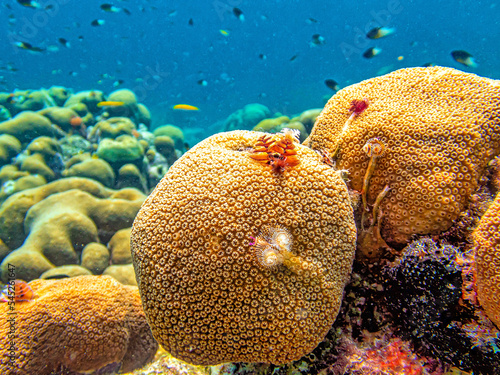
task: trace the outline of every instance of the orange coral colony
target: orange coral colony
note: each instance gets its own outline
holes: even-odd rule
[[[280,133],[274,138],[270,135],[264,135],[260,137],[251,152],[250,157],[258,162],[266,165],[270,165],[273,171],[278,174],[282,173],[287,169],[295,166],[299,164],[299,160],[295,148],[294,142],[298,142],[297,137],[297,133],[289,129],[285,129],[284,132]]]
[[[314,151],[293,141],[292,134],[265,135],[259,132],[233,131],[211,136],[188,151],[172,166],[143,205],[134,222],[131,234],[131,251],[145,312],[155,339],[174,357],[193,364],[212,365],[229,362],[249,362],[282,364],[297,360],[313,350],[329,331],[339,310],[344,286],[350,273],[355,249],[356,229],[346,184],[337,171],[323,163]],[[278,177],[269,165],[268,151],[301,162]]]
[[[34,374],[38,375],[61,374],[94,374],[129,372],[141,367],[152,360],[158,348],[145,317],[137,287],[123,285],[110,276],[81,276],[56,280],[38,279],[30,282],[27,286],[37,294],[36,298],[29,302],[15,303],[15,337],[14,341],[8,337],[13,335],[11,324],[7,318],[13,311],[11,303],[0,303],[0,374]],[[15,356],[11,355],[12,350],[10,342],[15,343]]]

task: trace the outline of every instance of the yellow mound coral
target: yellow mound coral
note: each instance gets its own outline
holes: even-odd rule
[[[315,150],[326,151],[336,158],[337,168],[349,171],[350,187],[364,194],[365,207],[373,205],[370,227],[359,235],[366,256],[374,256],[373,251],[381,244],[373,227],[377,220],[381,222],[381,235],[388,243],[402,245],[414,234],[434,234],[448,229],[467,204],[470,196],[477,186],[477,182],[489,160],[500,151],[500,82],[448,68],[431,67],[402,69],[387,75],[370,79],[343,89],[332,97],[317,120],[310,136],[304,143]],[[375,139],[386,152],[379,157],[366,153],[371,151],[370,141]],[[370,163],[373,171],[368,171]]]
[[[12,332],[12,327],[6,318],[10,304],[0,303],[0,353],[0,373],[7,375],[14,374],[30,374],[45,375],[59,371],[66,373],[85,373],[105,368],[110,373],[118,370],[124,372],[131,371],[142,366],[151,361],[158,347],[152,336],[143,312],[139,295],[136,287],[122,285],[109,276],[82,276],[73,278],[58,280],[35,280],[29,284],[36,296],[32,301],[15,303],[15,340],[9,341],[9,336]],[[10,357],[10,343],[15,343],[14,357]]]
[[[81,266],[86,268],[94,274],[101,274],[106,268],[110,262],[110,252],[106,246],[100,243],[94,242],[88,244],[83,248],[81,256]]]
[[[0,204],[11,195],[18,192],[43,185],[47,183],[46,179],[42,176],[37,174],[35,175],[31,175],[25,171],[19,171],[18,167],[14,165],[5,165],[0,170],[0,183],[2,186],[0,190]]]
[[[63,131],[68,132],[72,128],[71,124],[71,120],[79,115],[72,109],[67,107],[49,107],[41,110],[36,113],[44,116],[50,120],[54,124],[60,127]]]
[[[14,137],[10,135],[6,134],[2,134],[0,137],[0,166],[11,163],[11,159],[18,155],[21,151],[21,143]]]
[[[184,134],[182,129],[176,126],[167,124],[168,125],[163,125],[155,129],[153,133],[155,137],[164,136],[168,136],[174,141],[176,149],[183,150],[184,148]]]
[[[111,276],[121,283],[125,285],[130,285],[137,286],[137,283],[135,274],[133,264],[122,264],[118,265],[110,265],[103,271],[103,275]]]
[[[5,258],[0,266],[2,279],[7,280],[9,264],[16,266],[18,279],[29,280],[39,277],[42,273],[56,266],[75,264],[79,261],[78,253],[86,244],[111,237],[118,230],[129,227],[145,197],[136,189],[126,189],[115,191],[106,189],[99,183],[84,179],[70,178],[15,194],[5,201],[0,208],[0,237],[13,251]],[[23,241],[25,236],[24,242],[16,250],[16,245]]]
[[[500,328],[500,195],[497,195],[495,200],[482,217],[477,228],[473,231],[474,247],[474,266],[478,298],[481,305],[490,319]]]
[[[50,103],[50,97],[48,97],[48,93],[44,89],[40,90],[31,90],[17,91],[17,90],[12,93],[0,93],[0,104],[2,105],[13,115],[20,113],[24,111],[34,111],[42,109],[46,104]]]
[[[24,111],[13,118],[0,123],[0,134],[8,134],[14,136],[22,143],[27,143],[40,136],[49,136],[64,135],[51,126],[51,122],[45,117],[34,112]]]
[[[322,109],[311,109],[305,111],[298,115],[290,119],[289,117],[285,116],[264,119],[257,124],[252,130],[273,133],[277,133],[282,131],[286,128],[300,130],[300,140],[303,141],[307,138],[316,118],[320,113]]]
[[[104,95],[102,91],[96,90],[89,91],[82,91],[74,94],[69,97],[64,104],[64,107],[68,107],[72,108],[76,104],[81,103],[85,104],[87,108],[90,112],[94,114],[100,112],[101,108],[96,105],[100,102],[104,100]]]
[[[311,130],[315,122],[317,117],[318,117],[322,110],[322,108],[318,108],[314,109],[306,110],[299,115],[295,117],[290,120],[292,122],[299,122],[303,124],[306,129],[306,131],[308,134]]]
[[[57,106],[62,106],[67,99],[72,95],[72,91],[71,90],[61,86],[51,86],[48,91],[48,95],[52,98]]]
[[[285,116],[279,116],[281,117],[273,118],[268,118],[261,121],[251,130],[257,131],[261,131],[268,132],[273,129],[284,123],[288,123],[290,121],[289,117]]]
[[[101,159],[97,159],[89,157],[87,158],[81,154],[81,162],[76,162],[78,158],[72,158],[71,163],[72,165],[62,172],[62,176],[67,177],[83,177],[93,179],[108,187],[113,187],[115,183],[115,174],[109,163]]]
[[[133,122],[129,118],[125,117],[115,117],[100,121],[99,121],[88,135],[89,139],[93,139],[96,138],[100,139],[105,138],[110,138],[114,139],[122,135],[131,135],[136,128]]]
[[[130,248],[130,242],[131,228],[127,228],[119,230],[115,233],[111,239],[108,244],[109,250],[111,254],[111,264],[127,264],[132,263],[131,253]]]
[[[154,144],[156,149],[167,161],[170,166],[177,160],[177,155],[175,149],[175,142],[171,137],[167,136],[156,136],[154,140]]]
[[[125,187],[135,188],[144,192],[148,191],[146,181],[141,172],[139,168],[134,164],[126,164],[121,166],[118,172],[116,186],[116,188],[127,188]]]
[[[143,205],[133,224],[131,242],[133,259],[144,308],[155,337],[164,348],[176,357],[194,364],[214,364],[231,361],[260,362],[280,364],[295,360],[308,353],[323,339],[338,313],[344,285],[351,269],[355,246],[356,230],[346,185],[339,174],[332,168],[322,163],[317,154],[303,145],[286,143],[283,134],[271,135],[246,131],[233,131],[212,136],[191,149],[174,164]],[[267,158],[293,157],[295,161],[282,170],[255,158],[260,156]],[[270,266],[274,251],[278,264]],[[273,149],[274,154],[268,155],[261,148]],[[269,237],[268,249],[260,245]],[[278,236],[258,235],[272,231]],[[282,230],[290,237],[279,237]],[[288,150],[280,149],[283,143]]]

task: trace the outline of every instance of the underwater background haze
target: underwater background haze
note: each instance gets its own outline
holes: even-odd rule
[[[342,87],[400,68],[430,64],[449,66],[494,78],[500,78],[500,51],[495,46],[500,38],[499,5],[496,1],[370,1],[244,1],[240,0],[190,1],[115,1],[116,12],[101,9],[102,1],[92,0],[81,2],[71,0],[31,1],[36,7],[21,5],[23,1],[5,0],[0,9],[0,20],[3,45],[0,61],[1,91],[62,85],[77,91],[91,89],[108,92],[125,87],[133,90],[152,113],[154,127],[166,123],[173,123],[183,128],[199,128],[198,132],[186,129],[189,142],[195,142],[216,131],[212,125],[248,103],[258,102],[268,106],[271,111],[291,115],[309,108],[322,107],[332,92],[323,82],[332,78]],[[450,53],[454,50],[465,50],[474,56],[478,67],[467,67],[454,61]],[[387,37],[374,40],[366,38],[367,31],[376,27],[394,28],[395,32]],[[188,103],[201,108],[197,113],[181,113],[172,111],[172,106],[179,103]],[[16,47],[17,42],[27,42],[45,51],[35,53]],[[369,60],[362,54],[370,47],[381,48],[381,53]],[[244,14],[238,17],[232,12],[236,6]],[[104,20],[104,25],[92,26],[93,20]],[[321,37],[320,43],[313,43],[315,33]]]
[[[169,374],[492,375],[500,371],[500,0],[377,1],[251,0],[166,1],[160,0],[0,0],[0,338],[0,375],[126,374],[133,375]]]

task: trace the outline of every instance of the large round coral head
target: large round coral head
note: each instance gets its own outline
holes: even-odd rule
[[[134,222],[131,238],[133,259],[144,309],[153,333],[158,342],[174,356],[191,363],[209,365],[227,362],[259,362],[281,364],[298,359],[312,351],[328,332],[338,312],[344,286],[351,269],[355,246],[356,230],[347,188],[337,171],[323,163],[316,153],[282,134],[268,135],[256,132],[235,131],[212,136],[191,149],[174,164],[143,205]],[[297,162],[277,174],[268,163],[267,152],[272,144],[285,144],[283,151],[293,150]],[[264,158],[254,158],[259,152]]]
[[[325,150],[334,156],[337,168],[348,170],[349,188],[361,192],[367,185],[366,198],[369,208],[376,206],[377,199],[387,186],[390,190],[378,204],[380,219],[380,234],[388,244],[401,249],[413,235],[438,234],[450,228],[466,207],[490,160],[500,153],[500,81],[482,77],[445,67],[401,69],[386,75],[369,79],[340,90],[329,101],[317,119],[309,137],[304,143],[315,150],[321,151]],[[360,98],[369,98],[369,105],[362,114],[346,124],[346,109],[350,106],[353,114],[360,109]],[[365,184],[365,177],[370,166],[374,170],[369,172],[369,185]],[[374,167],[373,162],[375,156],[379,156]],[[383,156],[376,154],[385,149]]]

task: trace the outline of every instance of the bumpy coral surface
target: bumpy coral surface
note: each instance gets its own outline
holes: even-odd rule
[[[327,333],[338,312],[345,282],[350,272],[354,252],[356,231],[346,185],[337,172],[322,162],[316,153],[296,143],[294,149],[299,163],[278,173],[273,168],[250,157],[262,133],[236,131],[213,136],[194,147],[175,163],[143,205],[133,225],[131,241],[133,259],[144,308],[155,337],[164,348],[176,357],[195,364],[214,364],[231,361],[285,363],[299,358],[314,349]],[[280,252],[277,246],[267,248],[266,253],[262,253],[264,246],[255,247],[255,242],[269,240],[272,233],[276,234],[272,240],[289,250]],[[262,260],[262,254],[269,260],[281,257],[282,263],[267,266]]]
[[[369,140],[376,138],[386,147],[385,154],[378,159],[369,183],[367,192],[368,204],[372,206],[387,184],[390,190],[381,202],[379,213],[382,217],[382,237],[389,243],[404,244],[412,234],[425,234],[438,233],[449,228],[468,202],[469,195],[476,189],[478,179],[487,163],[500,151],[500,82],[448,68],[431,67],[402,69],[387,75],[367,80],[345,88],[332,97],[317,120],[310,137],[304,142],[313,149],[329,151],[330,155],[336,155],[338,168],[348,170],[351,188],[362,191],[370,159],[363,148]],[[365,102],[369,106],[354,114],[351,109],[354,103]]]
[[[122,135],[130,135],[135,130],[135,126],[133,122],[128,118],[124,117],[114,117],[98,122],[89,134],[89,138],[92,139],[95,137],[104,138],[110,138],[114,139]]]
[[[22,143],[27,143],[40,136],[53,136],[58,135],[57,130],[52,127],[50,121],[45,117],[34,112],[24,111],[13,118],[0,123],[0,134],[8,134],[14,136]]]
[[[109,276],[81,276],[76,278],[57,280],[35,280],[29,284],[35,295],[35,299],[27,302],[16,302],[15,307],[5,303],[0,303],[0,371],[4,375],[25,374],[86,373],[103,369],[126,372],[142,366],[151,361],[158,347],[147,324],[137,288],[122,285]],[[12,317],[15,321],[15,339],[8,339],[11,333],[11,326],[7,317]],[[14,358],[10,358],[9,346],[11,342],[15,345]],[[11,306],[17,315],[6,315]]]
[[[474,242],[475,273],[477,282],[477,290],[479,301],[490,319],[500,328],[500,195],[497,195],[495,200],[483,216],[473,234]]]
[[[10,135],[6,134],[2,134],[0,137],[0,166],[2,166],[9,163],[11,160],[13,158],[19,154],[21,150],[21,143],[14,137]]]
[[[172,125],[162,125],[154,130],[153,134],[157,137],[162,136],[167,136],[174,140],[175,146],[178,149],[184,149],[184,137],[183,130],[180,128],[176,126]]]
[[[13,264],[17,269],[17,277],[28,281],[38,277],[44,272],[56,266],[78,263],[80,251],[86,244],[106,239],[119,230],[130,226],[144,199],[144,195],[135,189],[123,189],[117,191],[105,188],[100,184],[91,180],[76,178],[68,178],[15,194],[5,201],[0,208],[0,238],[13,250],[3,261],[0,267],[2,279],[6,281],[8,264]]]

